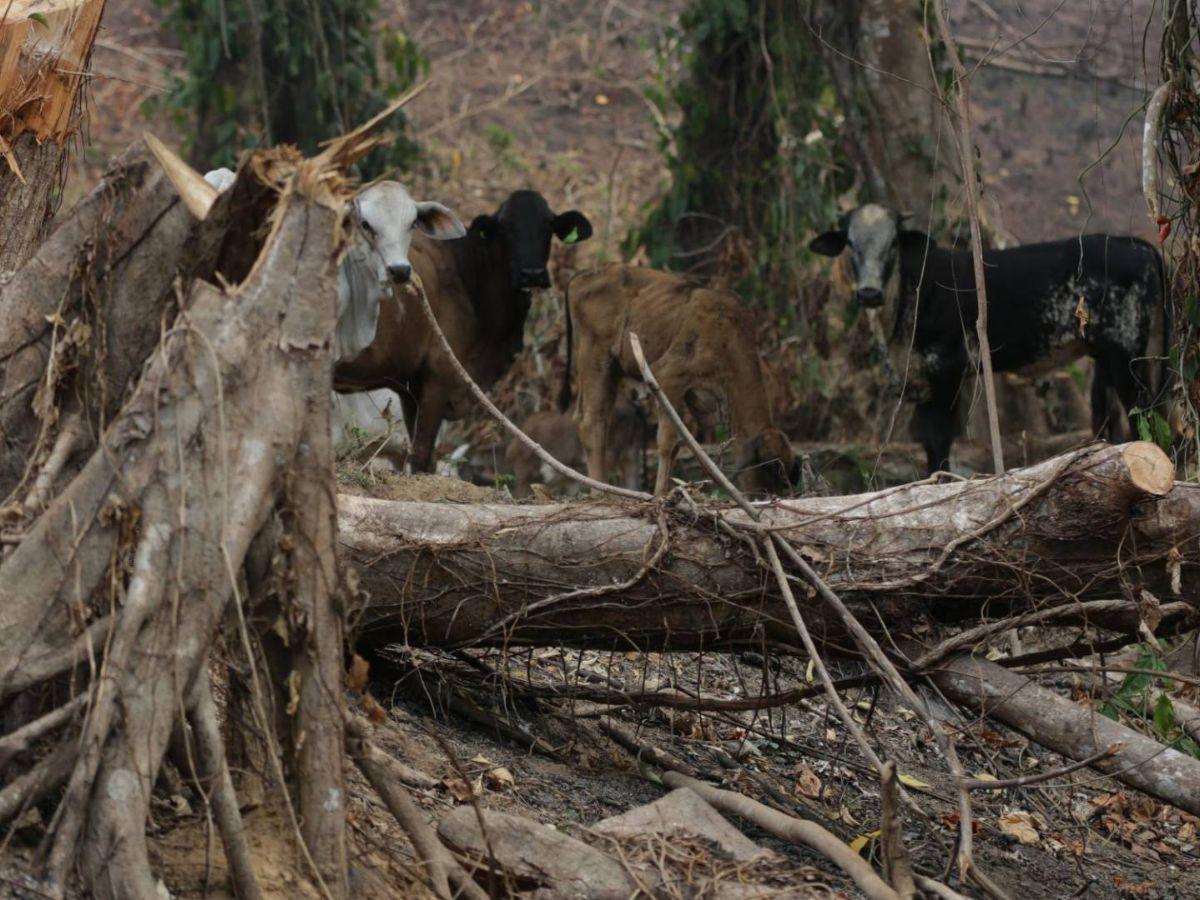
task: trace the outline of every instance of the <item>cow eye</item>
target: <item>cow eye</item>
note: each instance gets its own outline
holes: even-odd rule
[[[362,226],[366,234],[372,238],[375,234],[375,230],[371,224],[365,220],[362,221]]]

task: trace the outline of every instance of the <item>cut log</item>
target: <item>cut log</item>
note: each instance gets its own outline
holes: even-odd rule
[[[1115,744],[1122,744],[1120,752],[1093,763],[1093,768],[1125,784],[1194,815],[1200,815],[1200,760],[1166,747],[1136,731],[1099,714],[1089,706],[1077,704],[1019,674],[982,659],[961,655],[943,665],[931,676],[940,690],[950,699],[1009,726],[1047,748],[1075,760],[1086,759]]]
[[[663,535],[654,504],[461,505],[389,501],[342,495],[339,499],[339,539],[369,596],[360,618],[360,639],[369,646],[392,643],[445,647],[473,645],[561,645],[677,651],[794,644],[793,627],[774,584],[754,561],[752,548],[688,505],[669,514]],[[1200,486],[1174,483],[1170,460],[1151,444],[1089,447],[1000,477],[910,486],[864,495],[778,501],[763,508],[763,523],[782,531],[865,623],[903,634],[926,617],[955,621],[1077,599],[1128,599],[1127,614],[1110,616],[1099,624],[1136,629],[1143,589],[1161,599],[1200,603]],[[824,645],[835,651],[852,646],[815,600],[805,618]],[[646,565],[664,539],[670,547],[656,565]],[[745,515],[726,509],[726,520],[750,527]]]

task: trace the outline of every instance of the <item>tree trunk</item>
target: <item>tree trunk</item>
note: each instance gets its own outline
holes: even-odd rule
[[[945,164],[953,158],[953,139],[940,104],[921,5],[910,0],[862,0],[856,3],[825,0],[815,4],[814,23],[826,40],[817,42],[831,76],[848,126],[844,133],[849,156],[858,165],[867,188],[866,197],[916,215],[916,226],[925,231],[932,200],[936,210],[955,186],[954,167]]]
[[[25,785],[14,811],[61,787],[63,796],[45,839],[42,873],[52,893],[61,893],[76,864],[96,897],[157,897],[145,840],[150,794],[172,732],[195,704],[220,624],[243,616],[225,616],[250,546],[269,522],[284,522],[269,551],[279,562],[270,601],[281,613],[271,627],[287,641],[288,712],[297,727],[277,738],[292,776],[297,820],[319,877],[335,897],[346,892],[342,766],[342,631],[333,532],[328,410],[337,254],[345,190],[329,160],[308,162],[289,150],[262,153],[198,223],[142,147],[135,147],[7,285],[0,303],[0,344],[18,350],[5,365],[6,396],[27,400],[31,392],[42,424],[73,417],[83,428],[61,428],[48,453],[10,434],[6,454],[29,465],[29,480],[46,486],[40,503],[5,506],[13,547],[0,565],[0,701],[91,660],[78,673],[90,698],[84,720],[65,718],[67,759],[50,758],[42,777]],[[96,446],[76,474],[42,479],[66,457],[61,443],[76,430]],[[222,290],[200,280],[174,291],[175,278],[218,266],[237,287]],[[8,392],[18,366],[52,388]],[[238,271],[257,232],[269,234],[252,272]],[[223,830],[240,833],[227,805]],[[93,389],[104,374],[114,379],[111,391]],[[42,315],[49,298],[57,298],[51,323]]]
[[[599,504],[502,506],[408,503],[342,495],[339,499],[340,538],[370,598],[360,615],[361,640],[370,645],[397,643],[430,646],[553,644],[680,651],[795,644],[794,629],[776,588],[745,543],[690,506],[658,515],[653,506]],[[1126,614],[1101,622],[1118,628],[1136,628],[1143,588],[1161,599],[1200,602],[1200,487],[1173,483],[1173,467],[1162,452],[1147,443],[1086,448],[997,478],[908,486],[867,495],[780,501],[763,509],[764,522],[782,531],[865,623],[903,634],[928,617],[946,621],[1032,609],[1070,597],[1077,600],[1129,598]],[[852,646],[833,616],[814,599],[805,615],[827,649],[841,653]],[[727,512],[728,522],[747,524],[741,513]]]
[[[14,0],[0,8],[0,156],[0,273],[17,270],[36,251],[55,212],[71,140],[79,128],[84,103],[81,96],[105,0],[67,0],[51,5],[52,12],[44,12],[45,5],[24,0]]]

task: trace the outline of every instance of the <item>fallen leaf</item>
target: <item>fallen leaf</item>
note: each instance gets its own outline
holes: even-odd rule
[[[368,681],[369,663],[356,652],[353,656],[350,668],[347,674],[347,688],[355,694],[361,694],[366,688]]]
[[[838,817],[842,822],[852,827],[857,826],[860,824],[852,815],[847,808],[841,807]]]
[[[821,793],[821,780],[808,766],[801,764],[796,771],[796,791],[803,796],[814,799],[819,798]]]
[[[494,763],[481,754],[477,754],[475,757],[471,758],[471,762],[488,767],[492,767]]]
[[[369,719],[374,723],[379,724],[387,720],[388,716],[387,712],[383,706],[371,695],[368,693],[363,695],[362,700],[362,705],[366,712]]]
[[[1039,839],[1039,834],[1036,828],[1034,820],[1030,813],[1023,811],[1014,811],[1002,816],[999,820],[1000,831],[1023,844],[1035,844]]]
[[[600,106],[604,106],[608,105],[610,101],[606,94],[597,94],[594,99],[596,104]]]
[[[505,767],[500,766],[489,770],[485,774],[486,783],[492,790],[505,790],[515,786],[515,779],[511,772]]]
[[[458,776],[448,776],[442,779],[441,784],[457,802],[466,802],[482,794],[482,781],[478,779],[473,784]]]
[[[909,787],[917,789],[925,789],[930,788],[930,785],[917,779],[913,776],[901,773],[897,777],[901,783]]]
[[[857,854],[861,854],[861,851],[872,841],[878,838],[881,834],[880,829],[857,836],[849,844],[850,849]]]

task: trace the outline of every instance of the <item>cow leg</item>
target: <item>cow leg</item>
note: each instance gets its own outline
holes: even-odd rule
[[[1092,430],[1094,435],[1099,438],[1108,439],[1110,432],[1109,399],[1109,380],[1107,376],[1107,366],[1097,359],[1093,363],[1093,375],[1090,394]]]
[[[445,415],[446,405],[446,398],[439,390],[426,388],[422,390],[415,409],[413,430],[410,432],[412,445],[410,456],[411,469],[413,473],[431,472],[433,468],[435,443]]]
[[[408,386],[403,386],[396,391],[399,397],[403,420],[411,442],[415,433],[419,408],[417,388]]]
[[[596,481],[607,482],[606,464],[608,460],[607,445],[607,436],[620,378],[611,364],[585,366],[587,361],[581,359],[579,368],[580,376],[576,415],[586,460],[588,476]]]
[[[665,495],[670,486],[670,479],[674,464],[679,448],[679,436],[669,417],[660,412],[657,435],[658,467],[656,477],[654,493],[658,496]]]
[[[1139,361],[1127,359],[1096,361],[1096,380],[1094,384],[1103,378],[1113,388],[1124,410],[1129,426],[1129,440],[1137,440],[1139,433],[1138,423],[1132,413],[1135,408],[1145,412],[1150,404],[1150,391],[1145,366],[1139,366]],[[1116,422],[1109,422],[1109,440],[1114,441],[1123,439]],[[1106,401],[1102,408],[1105,414],[1109,413],[1110,407]],[[1096,397],[1093,395],[1093,417],[1096,416]]]
[[[955,378],[937,377],[930,376],[930,398],[918,404],[914,411],[911,429],[913,436],[924,447],[927,458],[927,475],[940,471],[950,471],[950,452],[955,432],[957,395],[961,376]]]

